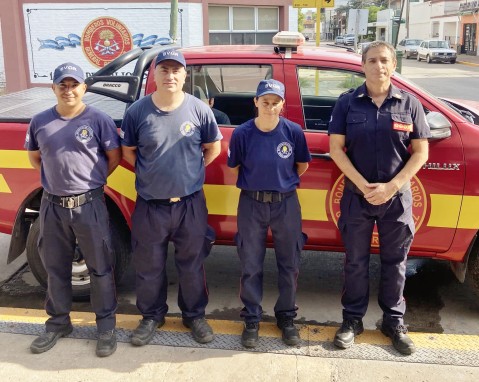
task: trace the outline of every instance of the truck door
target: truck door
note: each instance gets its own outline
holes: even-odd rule
[[[307,245],[322,249],[338,250],[342,245],[337,225],[337,220],[339,216],[339,201],[342,195],[343,183],[343,176],[329,156],[329,139],[327,131],[332,110],[340,94],[364,82],[363,74],[350,70],[338,69],[325,66],[319,66],[317,62],[312,62],[285,60],[285,73],[287,117],[305,128],[305,134],[312,157],[312,161],[308,170],[301,178],[301,185],[298,191],[302,207],[303,223],[303,230],[309,237]]]

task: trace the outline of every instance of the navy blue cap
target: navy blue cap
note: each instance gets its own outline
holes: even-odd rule
[[[79,83],[83,83],[85,79],[84,73],[82,69],[77,65],[71,62],[67,62],[57,67],[54,72],[53,79],[53,84],[59,84],[63,79],[68,78],[72,78],[79,82]]]
[[[282,82],[272,79],[268,79],[270,80],[261,80],[257,88],[256,97],[258,98],[267,94],[274,94],[280,97],[284,100],[285,87],[284,86]]]
[[[156,59],[155,66],[155,67],[160,63],[167,60],[171,60],[175,61],[179,63],[184,67],[186,68],[186,62],[184,57],[182,53],[177,50],[172,49],[168,49],[159,53]]]

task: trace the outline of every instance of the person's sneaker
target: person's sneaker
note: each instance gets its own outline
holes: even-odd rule
[[[52,348],[56,343],[59,338],[69,335],[73,330],[72,325],[68,325],[57,331],[53,332],[46,332],[41,335],[34,340],[31,345],[30,349],[32,353],[37,354],[45,352]]]
[[[298,329],[294,326],[293,319],[285,319],[283,320],[278,320],[277,325],[282,331],[282,338],[284,343],[289,346],[294,346],[300,343],[300,337]]]
[[[136,346],[143,346],[149,343],[155,334],[157,328],[163,326],[165,322],[164,317],[161,321],[157,321],[152,319],[142,319],[137,327],[133,332],[131,339],[131,343]]]
[[[408,332],[407,328],[403,325],[399,325],[395,327],[391,326],[381,325],[381,332],[386,336],[392,339],[392,343],[395,349],[401,353],[405,355],[409,355],[415,352],[416,348],[413,342],[407,334]]]
[[[99,357],[105,357],[109,356],[115,352],[117,347],[117,341],[116,334],[114,330],[110,330],[105,332],[99,333],[98,338],[96,349],[96,355]]]
[[[198,318],[193,320],[183,319],[183,325],[186,327],[191,329],[193,337],[198,343],[204,344],[213,341],[214,337],[213,331],[212,329],[203,316],[202,318]]]
[[[361,334],[364,330],[363,324],[361,320],[344,319],[341,326],[336,333],[333,342],[335,346],[342,349],[346,349],[350,347],[354,342],[355,336]]]
[[[259,339],[258,333],[259,329],[259,323],[257,322],[245,322],[244,324],[244,328],[241,337],[241,342],[244,347],[249,348],[253,348],[257,346]]]

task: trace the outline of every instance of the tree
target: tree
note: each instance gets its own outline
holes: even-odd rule
[[[304,13],[302,12],[302,8],[299,8],[298,11],[298,32],[303,32],[304,28]]]

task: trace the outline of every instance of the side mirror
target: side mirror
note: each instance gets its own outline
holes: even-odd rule
[[[435,140],[447,138],[451,136],[451,124],[449,120],[442,114],[438,112],[430,112],[426,115],[426,119],[430,127],[431,133],[431,138],[428,140]]]

